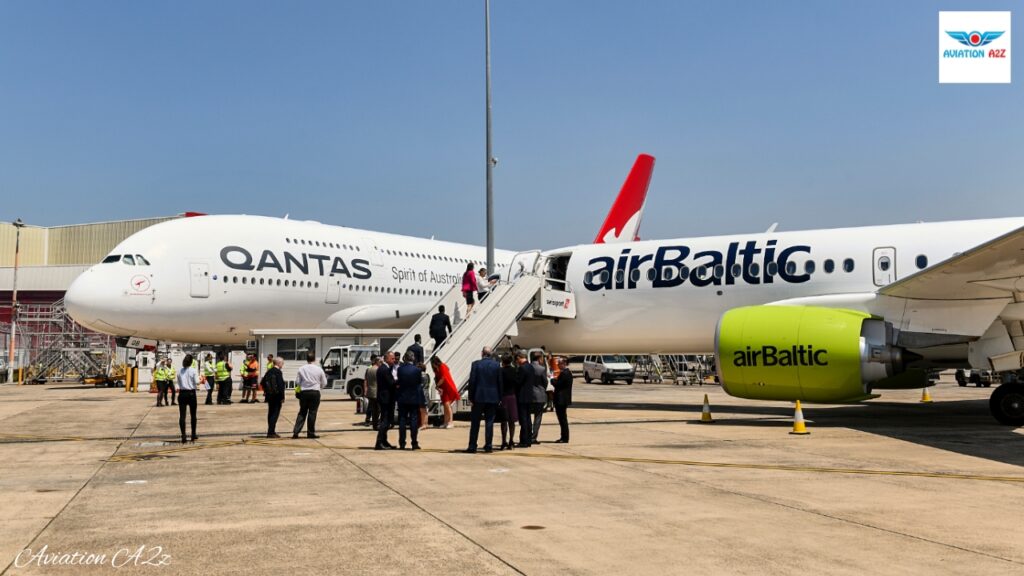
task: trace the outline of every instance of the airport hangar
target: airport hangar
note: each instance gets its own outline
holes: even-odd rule
[[[74,323],[66,313],[63,306],[64,295],[77,276],[101,260],[119,243],[136,232],[155,224],[178,218],[201,215],[195,211],[172,216],[48,227],[25,224],[20,227],[9,221],[0,223],[0,342],[2,349],[0,356],[0,379],[5,378],[10,342],[16,244],[18,244],[17,299],[19,310],[15,352],[15,367],[37,364],[49,354],[60,354],[60,362],[80,364],[84,357],[77,358],[67,350],[87,348],[113,350],[113,342],[110,337],[90,331]]]

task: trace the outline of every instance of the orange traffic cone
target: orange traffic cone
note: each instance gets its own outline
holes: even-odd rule
[[[701,423],[714,423],[710,410],[709,402],[707,394],[705,394],[704,397],[701,419]]]
[[[922,389],[922,396],[919,403],[932,403],[933,401],[930,395],[927,387]]]
[[[795,410],[793,429],[789,434],[798,435],[806,435],[810,434],[806,427],[801,407],[801,403],[797,399]]]

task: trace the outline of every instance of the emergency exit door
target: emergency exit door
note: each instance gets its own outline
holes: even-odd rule
[[[205,298],[209,297],[209,265],[205,263],[190,263],[190,295],[194,298]]]
[[[873,250],[873,278],[875,286],[884,286],[892,282],[896,279],[896,259],[895,248],[891,247],[880,247]]]

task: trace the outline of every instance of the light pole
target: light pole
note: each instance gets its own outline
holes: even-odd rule
[[[492,111],[491,98],[490,34],[489,0],[485,0],[485,67],[486,89],[486,247],[487,271],[489,275],[495,272],[494,250],[493,209],[493,183],[492,174],[496,159],[492,157],[491,122],[491,115]]]
[[[7,383],[13,383],[13,369],[15,350],[16,328],[18,312],[17,295],[17,279],[20,250],[20,231],[24,224],[20,218],[13,222],[16,229],[16,239],[13,278],[11,314],[11,324],[9,353],[7,371]]]

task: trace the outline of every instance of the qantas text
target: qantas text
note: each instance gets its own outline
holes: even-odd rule
[[[220,252],[221,261],[230,268],[247,271],[272,269],[282,273],[292,273],[294,269],[305,275],[316,274],[323,276],[337,275],[357,279],[368,279],[372,276],[368,261],[361,259],[352,259],[348,263],[341,257],[307,253],[294,254],[287,251],[283,252],[283,258],[279,258],[271,250],[263,250],[257,261],[248,250],[238,246],[226,246]]]
[[[808,282],[810,275],[790,269],[790,259],[797,253],[811,254],[811,246],[797,245],[779,249],[775,240],[769,240],[761,247],[757,241],[733,242],[729,244],[725,253],[709,250],[694,253],[691,259],[691,249],[684,245],[659,247],[654,254],[632,254],[630,248],[624,249],[617,258],[602,256],[591,259],[588,264],[588,271],[584,278],[584,285],[589,291],[635,289],[641,281],[656,289],[679,286],[687,282],[697,287],[731,285],[741,282],[748,284],[771,284],[778,278],[781,282],[794,283]],[[733,275],[734,268],[739,268],[739,274]]]

